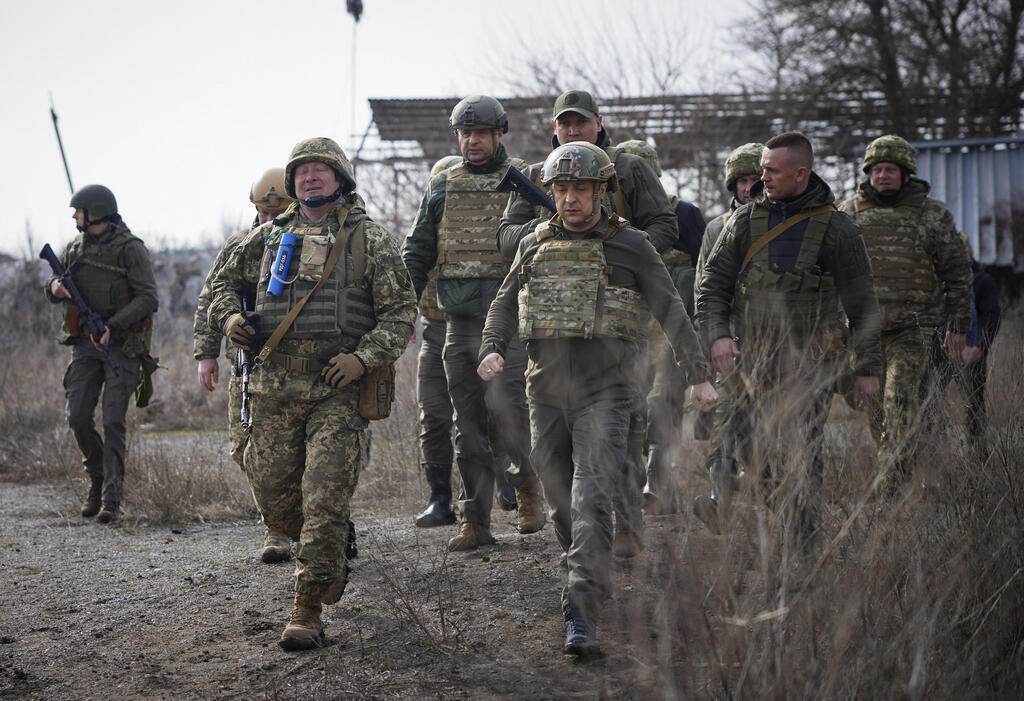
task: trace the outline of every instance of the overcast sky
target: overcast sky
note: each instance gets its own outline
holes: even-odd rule
[[[67,205],[70,195],[49,113],[49,97],[52,93],[74,186],[102,182],[115,192],[124,221],[153,248],[219,242],[225,224],[238,227],[251,220],[248,186],[265,168],[283,165],[293,144],[304,137],[328,135],[351,153],[369,120],[368,97],[443,97],[483,92],[504,93],[494,85],[495,62],[477,59],[486,55],[514,62],[534,42],[548,49],[584,17],[603,16],[610,25],[635,18],[640,24],[664,25],[666,12],[676,13],[697,30],[680,39],[694,44],[695,60],[703,60],[722,38],[729,12],[744,8],[746,3],[697,0],[630,0],[568,4],[531,0],[495,3],[478,0],[364,0],[364,13],[356,29],[354,125],[352,67],[353,22],[342,0],[204,0],[178,0],[160,3],[101,0],[5,2],[0,40],[4,105],[0,111],[0,192],[8,209],[0,230],[0,251],[18,256],[27,253],[26,221],[33,229],[33,254],[47,241],[59,249],[76,233]]]

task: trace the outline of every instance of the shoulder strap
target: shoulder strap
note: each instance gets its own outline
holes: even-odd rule
[[[324,272],[313,288],[294,306],[276,328],[262,348],[255,361],[257,365],[262,364],[276,347],[309,299],[324,285],[331,272],[337,264],[341,251],[345,246],[347,239],[343,223],[348,213],[347,207],[338,213],[338,218],[342,225],[325,265]]]
[[[740,267],[740,271],[744,270],[754,256],[772,241],[796,224],[818,214],[829,212],[835,209],[832,204],[826,204],[816,208],[799,213],[784,220],[769,230],[765,235],[760,238],[750,247]]]
[[[356,282],[361,281],[365,274],[366,266],[366,254],[365,225],[366,219],[362,219],[359,223],[348,241],[348,249],[353,263],[354,277]]]

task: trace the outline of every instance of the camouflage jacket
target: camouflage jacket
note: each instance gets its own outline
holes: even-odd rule
[[[769,199],[762,191],[749,203],[740,207],[728,219],[716,244],[705,262],[703,276],[697,291],[696,305],[698,325],[709,348],[716,339],[731,336],[731,316],[736,284],[744,257],[751,246],[749,214],[752,207],[765,208],[776,217],[787,218],[801,212],[834,202],[834,196],[829,187],[813,172],[807,190],[801,195],[786,202]],[[817,260],[822,272],[833,276],[840,301],[848,319],[851,332],[855,374],[865,376],[881,376],[881,352],[879,332],[879,309],[874,290],[870,261],[859,229],[850,217],[840,212],[834,212],[831,216]]]
[[[445,211],[447,172],[443,171],[430,179],[420,204],[414,224],[404,243],[402,254],[418,298],[424,293],[430,272],[436,266],[438,255],[438,230]],[[477,278],[473,279],[437,279],[437,295],[439,305],[446,314],[484,317],[501,283],[501,278]],[[508,165],[509,159],[504,145],[500,145],[497,153],[492,160],[481,166],[466,164],[470,173],[492,173]]]
[[[856,193],[840,205],[840,210],[846,212],[860,224],[869,222],[877,210],[900,206],[919,207],[918,222],[918,244],[931,259],[935,275],[943,289],[936,289],[935,302],[928,308],[912,315],[901,314],[899,309],[883,309],[883,318],[887,320],[882,331],[895,331],[910,325],[917,325],[935,327],[945,322],[955,333],[965,333],[970,329],[972,321],[971,292],[972,275],[970,259],[960,241],[951,212],[941,203],[927,196],[931,188],[927,182],[912,177],[892,200],[883,201],[868,182],[863,182]],[[858,206],[868,202],[878,205],[878,209],[868,209],[858,212]]]
[[[566,338],[525,341],[529,359],[526,375],[528,397],[535,402],[574,411],[602,399],[625,399],[637,395],[636,343],[616,338],[598,337],[590,339]],[[626,224],[604,242],[605,261],[610,270],[608,285],[638,291],[671,340],[679,363],[691,383],[704,381],[705,366],[698,340],[669,274],[644,233]],[[522,286],[520,274],[530,264],[540,245],[534,232],[523,240],[520,250],[487,315],[479,359],[494,351],[504,356],[509,341],[517,334],[519,321],[518,297]],[[564,231],[557,216],[549,220],[556,237],[589,238],[605,234],[612,225],[608,209],[603,209],[605,217],[590,231],[579,233]]]
[[[655,172],[644,159],[629,153],[621,152],[614,160],[616,177],[629,213],[615,212],[621,216],[629,219],[630,225],[645,232],[658,252],[663,253],[673,247],[679,238],[676,214]],[[526,199],[513,192],[510,197],[497,232],[497,246],[506,257],[512,257],[516,254],[520,241],[547,217],[536,216],[534,208]],[[530,165],[525,175],[538,184],[543,162]],[[604,149],[609,148],[611,143],[606,131],[602,129],[599,133],[596,145]],[[558,148],[557,135],[552,140],[552,148]],[[541,213],[550,216],[555,213],[545,211]],[[610,195],[605,203],[612,202]]]
[[[241,311],[241,294],[246,293],[255,297],[257,285],[267,285],[260,275],[266,240],[277,228],[294,224],[301,226],[324,226],[330,234],[338,234],[335,210],[346,205],[350,211],[343,226],[350,236],[360,222],[364,220],[366,265],[363,280],[372,295],[376,326],[361,337],[337,336],[307,339],[283,339],[276,350],[289,355],[324,359],[340,352],[354,353],[368,370],[383,366],[400,358],[411,337],[416,313],[414,292],[395,240],[385,229],[368,218],[359,195],[352,193],[342,199],[320,222],[310,222],[294,203],[278,218],[254,229],[234,248],[211,282],[212,299],[208,313],[208,322],[213,329],[223,330],[222,323],[231,314]],[[253,378],[253,392],[272,391],[284,399],[283,391],[294,397],[319,399],[336,391],[317,381],[318,373],[303,375],[267,362],[261,365]],[[336,265],[347,265],[350,271],[356,269],[347,250]],[[356,392],[351,385],[342,391]]]
[[[224,264],[234,247],[240,242],[259,224],[255,219],[250,228],[234,233],[228,238],[216,257],[206,277],[198,299],[197,307],[194,315],[193,334],[194,341],[193,348],[193,355],[196,360],[215,358],[219,357],[222,337],[220,332],[210,326],[208,322],[208,310],[212,298],[211,283],[217,273]],[[230,345],[227,352],[233,357]]]

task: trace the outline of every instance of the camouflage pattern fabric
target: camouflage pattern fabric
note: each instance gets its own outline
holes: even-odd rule
[[[932,329],[910,328],[890,333],[883,333],[881,339],[885,373],[880,391],[869,410],[871,419],[871,430],[879,446],[878,457],[880,466],[890,474],[892,483],[900,482],[908,473],[919,433],[919,392],[928,361]]]
[[[217,358],[220,354],[222,334],[208,324],[208,311],[212,296],[211,283],[216,274],[224,264],[235,246],[245,238],[258,223],[254,221],[252,227],[230,235],[218,253],[205,279],[199,296],[193,324],[193,355],[196,360],[211,358]],[[234,353],[229,347],[228,358],[233,358]]]
[[[228,385],[228,432],[231,457],[247,475],[243,459],[244,451],[248,441],[249,433],[241,428],[242,383],[241,377],[231,374]],[[250,418],[251,416],[251,403],[250,405]]]
[[[298,542],[295,588],[298,593],[320,594],[340,572],[350,510],[348,505],[365,458],[367,421],[359,415],[357,382],[335,390],[319,380],[318,372],[298,373],[267,361],[252,373],[250,382],[252,429],[243,457],[256,501],[268,527],[282,531]],[[282,340],[277,351],[294,357],[319,358],[343,352],[354,353],[369,370],[396,361],[411,337],[415,312],[415,297],[395,241],[385,229],[367,219],[360,199],[352,194],[337,203],[350,209],[344,224],[350,236],[360,221],[365,221],[366,266],[363,280],[372,293],[376,326],[361,337],[337,336]],[[253,293],[258,285],[266,286],[260,270],[265,248],[264,237],[276,226],[321,226],[336,235],[339,225],[335,207],[321,222],[309,222],[299,208],[289,209],[284,218],[255,229],[235,249],[214,278],[208,320],[217,328],[221,319],[240,310],[240,293]],[[338,264],[353,272],[352,255],[347,251]]]

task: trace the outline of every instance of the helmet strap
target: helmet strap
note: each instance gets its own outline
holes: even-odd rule
[[[330,203],[337,201],[343,193],[344,189],[344,185],[339,183],[339,187],[331,195],[325,196],[320,195],[301,200],[301,203],[307,207],[314,208],[318,208]]]

